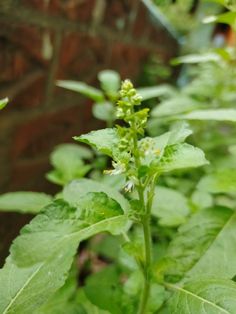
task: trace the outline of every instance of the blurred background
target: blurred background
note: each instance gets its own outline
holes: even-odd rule
[[[0,98],[9,97],[9,105],[0,113],[0,193],[19,190],[42,191],[55,194],[59,189],[45,178],[45,173],[51,168],[48,156],[57,144],[72,142],[72,136],[105,126],[103,122],[95,119],[92,115],[92,101],[81,95],[55,86],[57,80],[75,80],[85,82],[95,87],[99,85],[97,77],[100,70],[109,69],[118,71],[122,79],[129,78],[139,87],[157,85],[164,82],[182,84],[185,78],[183,67],[170,67],[170,61],[182,53],[195,52],[201,48],[213,45],[219,47],[225,44],[234,45],[235,41],[230,26],[221,24],[202,25],[201,21],[205,14],[219,12],[218,5],[192,0],[154,0],[1,0],[0,5]],[[1,265],[7,253],[9,245],[18,232],[20,227],[28,221],[31,216],[9,213],[0,213],[0,261]]]

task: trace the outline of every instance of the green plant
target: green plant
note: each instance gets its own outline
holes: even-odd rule
[[[91,179],[63,180],[64,188],[56,200],[52,201],[48,196],[42,195],[41,204],[49,204],[24,228],[11,246],[10,253],[3,268],[0,272],[0,313],[56,313],[184,313],[234,313],[235,306],[236,286],[233,280],[236,273],[235,264],[231,262],[235,257],[234,247],[235,243],[235,213],[228,207],[214,207],[200,210],[192,214],[187,201],[179,192],[166,187],[155,186],[170,172],[192,167],[199,167],[208,163],[200,149],[186,143],[185,140],[192,132],[185,123],[178,123],[169,131],[157,137],[144,137],[148,114],[148,109],[140,107],[141,99],[129,80],[125,80],[122,84],[116,112],[118,118],[123,121],[121,126],[91,132],[74,139],[88,144],[112,159],[112,169],[106,171],[111,175],[118,176],[122,174],[126,179],[124,194],[106,183],[95,181]],[[72,264],[79,243],[101,232],[108,232],[114,236],[102,237],[100,245],[90,248],[112,261],[111,265],[106,265],[98,272],[86,277],[84,286],[77,288],[75,268]],[[56,178],[65,178],[60,175],[61,164],[55,163]],[[210,178],[199,185],[199,190],[210,185]],[[18,203],[26,200],[27,195],[19,195]],[[6,203],[15,199],[8,195]],[[139,303],[140,287],[142,287],[142,297]],[[167,202],[174,202],[175,206],[168,206]],[[175,228],[180,225],[178,232]]]
[[[4,108],[7,104],[8,102],[8,98],[3,98],[5,99],[1,99],[0,102],[0,110]]]
[[[116,118],[116,103],[119,98],[120,76],[116,71],[107,69],[99,72],[98,75],[98,79],[100,83],[100,90],[83,82],[78,81],[74,81],[64,80],[57,81],[57,86],[67,89],[71,91],[79,93],[89,98],[94,102],[92,110],[94,117],[100,120],[105,121],[108,127],[112,127]],[[143,87],[138,89],[138,91],[144,100],[148,100],[162,95],[169,92],[169,87],[164,85],[160,87],[156,86],[150,87]],[[159,64],[159,72],[161,67]],[[152,65],[152,69],[154,72],[154,68]]]

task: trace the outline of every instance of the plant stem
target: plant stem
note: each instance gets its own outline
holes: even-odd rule
[[[138,313],[141,314],[145,314],[149,296],[150,292],[150,271],[152,259],[152,243],[150,225],[150,216],[146,215],[143,219],[142,223],[143,229],[144,238],[145,254],[144,278],[144,284],[141,301],[140,304]]]
[[[145,261],[143,270],[144,278],[144,283],[141,300],[139,305],[138,314],[145,314],[147,308],[151,285],[150,279],[152,259],[152,241],[150,223],[151,210],[154,193],[155,183],[156,176],[155,178],[154,176],[149,185],[144,187],[140,180],[137,186],[137,190],[141,207],[141,215],[143,215],[141,219],[142,227],[143,229],[144,241]],[[132,151],[134,158],[136,168],[137,172],[137,179],[139,176],[138,172],[140,168],[141,164],[139,149],[138,144],[137,127],[134,121],[131,125],[131,129],[133,130],[133,151]],[[149,189],[147,193],[147,198],[145,198],[145,191],[148,186]]]

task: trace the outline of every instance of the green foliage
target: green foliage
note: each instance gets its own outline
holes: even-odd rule
[[[119,272],[115,267],[111,266],[89,277],[86,282],[84,290],[86,295],[91,302],[100,308],[109,312],[109,313],[120,314],[125,313],[130,314],[128,313],[133,313],[132,302],[129,306],[128,297],[126,295],[126,301],[123,291],[121,283],[119,283]]]
[[[201,190],[211,193],[217,194],[218,193],[223,193],[235,195],[236,189],[236,173],[234,169],[225,169],[210,175],[206,175],[206,176],[202,178],[198,185],[198,189]]]
[[[21,191],[23,192],[13,192],[0,195],[0,210],[5,211],[19,211],[23,213],[32,213],[34,214],[40,212],[41,209],[47,205],[52,202],[52,197],[43,193],[31,192],[25,192]]]
[[[108,129],[103,129],[95,131],[91,131],[91,132],[85,135],[81,135],[80,137],[74,137],[75,140],[88,144],[97,149],[98,151],[111,157],[113,154],[113,150],[116,150],[116,147],[118,143],[117,131],[114,129],[109,128],[111,129],[106,128]]]
[[[74,179],[83,177],[91,168],[91,166],[84,163],[84,159],[88,160],[92,159],[92,155],[91,151],[81,146],[76,145],[72,144],[62,144],[55,148],[50,157],[51,164],[55,168],[49,172],[46,176],[48,180],[52,182],[63,186],[68,183]]]
[[[90,98],[95,101],[99,102],[104,100],[103,95],[101,91],[93,87],[86,84],[87,83],[72,81],[64,81],[62,80],[57,82],[57,86],[73,91],[78,92]]]
[[[189,215],[190,211],[186,198],[179,192],[172,189],[160,186],[155,189],[155,193],[153,203],[152,213],[155,217],[159,218],[159,224],[166,226],[177,226],[185,222],[187,216]]]
[[[68,202],[74,206],[80,206],[81,198],[85,196],[89,193],[103,193],[120,204],[121,208],[127,213],[130,208],[129,203],[123,195],[118,191],[114,188],[109,186],[109,185],[94,181],[95,180],[87,179],[84,178],[79,180],[75,180],[66,186],[63,190],[63,198]]]
[[[4,108],[7,104],[8,102],[8,98],[3,98],[5,99],[1,99],[0,102],[0,110]]]
[[[203,209],[192,216],[188,222],[180,227],[177,234],[171,243],[168,249],[167,256],[172,262],[167,272],[168,275],[173,277],[177,276],[181,277],[187,273],[190,276],[200,276],[202,272],[213,275],[221,276],[220,270],[221,268],[222,275],[228,278],[223,267],[224,263],[227,262],[227,257],[231,259],[230,255],[234,253],[233,247],[235,242],[233,233],[230,232],[231,224],[231,219],[234,219],[233,211],[227,208],[219,207],[212,207],[214,208]],[[225,256],[223,259],[218,259],[221,254]],[[220,267],[216,270],[213,265]],[[230,245],[226,249],[225,245]],[[210,260],[206,261],[207,256]]]
[[[78,309],[79,303],[77,299],[77,289],[76,274],[77,276],[76,270],[73,269],[76,267],[72,267],[72,269],[68,278],[63,286],[52,295],[48,302],[47,302],[41,307],[37,310],[33,312],[36,314],[65,314],[63,313],[72,314],[78,314]]]
[[[171,299],[170,298],[169,305],[170,313],[177,314],[181,312],[181,314],[197,313],[220,314],[228,313],[233,314],[235,310],[236,302],[236,286],[235,282],[228,280],[222,280],[211,278],[205,278],[201,280],[192,281],[188,283],[183,287],[169,285],[170,288],[176,291]]]
[[[80,82],[58,81],[59,86],[81,93],[94,101],[93,112],[96,117],[107,122],[107,128],[74,137],[75,140],[89,145],[100,153],[96,156],[86,147],[73,144],[61,144],[52,152],[50,160],[53,168],[47,175],[48,180],[64,187],[55,198],[41,193],[25,192],[8,193],[0,197],[0,209],[5,210],[14,210],[39,214],[25,226],[10,248],[10,254],[0,273],[0,313],[25,314],[30,313],[43,314],[109,314],[198,313],[234,313],[236,289],[234,280],[236,275],[235,258],[236,233],[235,196],[235,142],[229,138],[235,131],[235,110],[233,105],[236,97],[233,81],[236,76],[234,68],[229,65],[235,61],[231,52],[218,50],[207,54],[185,56],[174,61],[190,64],[189,84],[178,88],[166,85],[155,87],[141,88],[137,91],[129,80],[122,81],[120,90],[120,77],[115,71],[105,70],[98,74],[101,90]],[[148,123],[149,108],[142,107],[142,100],[146,101],[152,98],[158,99],[159,104],[151,110],[151,123]],[[80,249],[77,257],[78,246],[81,242],[90,239]],[[71,265],[79,265],[79,275],[74,269]],[[108,168],[103,176],[99,169]],[[120,125],[113,125],[116,118],[120,121]],[[207,150],[207,158],[203,152],[202,147]],[[214,160],[211,166],[206,159]]]
[[[100,72],[99,71],[98,78],[101,84],[101,86],[104,91],[110,98],[114,98],[116,99],[118,91],[120,87],[120,77],[118,73],[114,71],[110,70],[104,70]]]
[[[126,224],[126,217],[123,215],[119,215],[99,221],[90,225],[79,219],[78,209],[71,207],[63,201],[57,200],[46,208],[46,210],[33,219],[31,223],[23,228],[20,235],[14,242],[11,248],[11,253],[0,273],[0,284],[1,290],[0,309],[1,313],[30,313],[50,299],[55,292],[64,284],[70,268],[79,243],[83,240],[99,232],[108,231],[114,234],[120,233]]]
[[[229,121],[236,122],[236,109],[219,109],[215,110],[200,110],[194,111],[190,113],[184,114],[186,115],[181,116],[181,119],[192,120],[206,120],[225,121]]]

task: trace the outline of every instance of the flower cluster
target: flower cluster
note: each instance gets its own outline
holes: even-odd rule
[[[121,139],[120,146],[120,150],[127,150],[128,147],[132,150],[130,146],[134,134],[139,134],[143,136],[147,121],[149,108],[148,110],[147,108],[135,111],[135,107],[141,105],[142,98],[137,92],[133,85],[129,80],[125,80],[121,86],[120,95],[120,99],[117,104],[117,110],[116,114],[118,119],[124,120],[129,126],[128,128],[121,127],[117,127],[118,133]]]
[[[113,174],[117,174],[126,173],[127,183],[125,187],[125,191],[130,191],[138,182],[138,169],[137,162],[142,156],[140,155],[139,138],[143,136],[147,121],[149,109],[145,108],[146,109],[136,110],[136,107],[141,105],[142,98],[137,92],[133,85],[129,80],[125,80],[121,86],[120,94],[120,98],[117,103],[117,110],[116,115],[118,119],[122,120],[127,124],[124,126],[116,125],[117,134],[119,138],[118,148],[118,154],[115,156],[113,156],[113,163],[112,161],[113,170],[106,171],[106,173]]]

